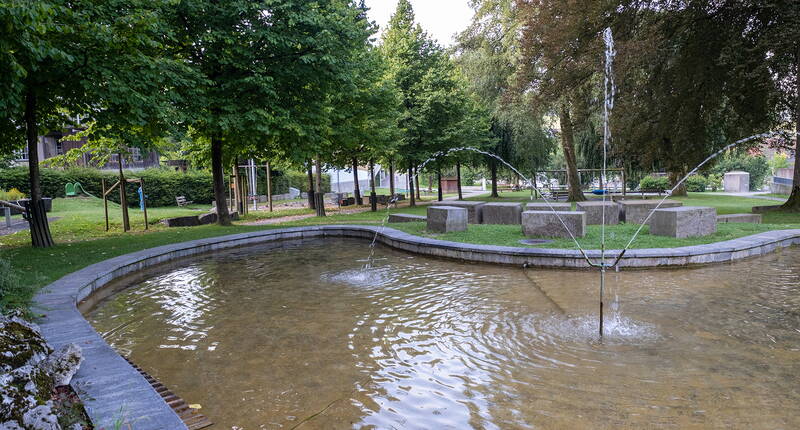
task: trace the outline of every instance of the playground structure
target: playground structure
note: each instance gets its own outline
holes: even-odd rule
[[[252,202],[253,210],[257,210],[258,196],[257,190],[258,174],[258,169],[261,168],[253,159],[249,159],[247,163],[234,165],[229,176],[228,186],[229,192],[228,202],[228,207],[233,209],[242,215],[246,215],[249,211],[249,207],[248,203]],[[270,163],[266,162],[263,166],[266,171],[266,190],[268,209],[271,213],[273,210],[272,187]]]
[[[140,202],[140,209],[142,210],[144,218],[144,226],[145,230],[149,230],[148,221],[146,199],[146,195],[144,192],[144,181],[141,179],[126,179],[122,178],[109,188],[106,188],[106,182],[104,178],[102,181],[102,188],[105,222],[105,231],[109,231],[108,195],[119,186],[120,204],[123,220],[123,230],[126,232],[131,229],[128,211],[127,200],[127,194],[125,188],[125,184],[130,183],[139,183],[139,188],[138,190]]]
[[[606,168],[604,177],[603,169],[577,169],[580,184],[582,189],[584,189],[584,184],[590,185],[589,191],[598,195],[616,193],[620,193],[625,197],[627,192],[626,187],[626,176],[625,169],[621,168]],[[532,176],[535,188],[540,186],[535,182],[543,175],[548,178],[548,183],[544,184],[546,189],[550,191],[555,197],[567,191],[569,186],[568,175],[566,170],[543,170],[535,172]],[[612,187],[608,185],[608,176],[620,176],[620,181],[613,181],[617,184]],[[597,177],[599,180],[597,189],[592,189],[591,185]],[[550,179],[557,179],[560,185],[554,185],[550,183]],[[563,186],[560,179],[564,177]],[[587,182],[586,178],[591,178]]]

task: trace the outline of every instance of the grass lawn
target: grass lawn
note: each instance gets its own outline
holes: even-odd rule
[[[788,201],[789,195],[785,194],[772,193],[768,193],[766,194],[759,194],[762,196],[769,197],[780,198]]]
[[[54,199],[52,216],[62,218],[50,224],[57,246],[45,249],[30,248],[29,232],[23,231],[0,238],[0,258],[7,260],[22,283],[22,291],[0,297],[0,309],[8,304],[25,304],[37,289],[69,273],[89,265],[112,257],[167,244],[223,235],[285,227],[325,224],[379,224],[389,212],[409,213],[423,215],[427,212],[425,206],[348,214],[329,210],[329,216],[323,219],[313,217],[267,225],[242,225],[246,221],[266,218],[313,213],[305,208],[295,208],[272,212],[254,211],[244,220],[229,228],[212,225],[183,228],[167,228],[158,222],[161,218],[195,214],[207,210],[208,206],[149,208],[149,230],[145,232],[141,213],[136,209],[130,210],[132,231],[128,233],[121,232],[121,215],[118,205],[109,206],[111,229],[108,233],[104,229],[102,201],[87,198],[83,199]],[[764,214],[764,224],[720,224],[717,234],[702,238],[680,239],[650,236],[646,226],[633,248],[672,247],[707,243],[735,238],[770,230],[800,228],[800,213],[773,213]],[[424,223],[399,223],[390,227],[413,234],[460,242],[517,246],[523,237],[520,226],[471,225],[467,232],[430,235],[426,232]],[[750,199],[701,193],[697,193],[681,199],[686,205],[714,206],[720,214],[737,213],[749,213],[752,206],[770,204],[762,199]],[[607,226],[607,249],[623,248],[638,225]],[[600,226],[590,226],[585,237],[578,240],[585,249],[595,249],[599,247]],[[537,246],[575,249],[571,239],[558,239],[551,243]],[[526,200],[525,196],[515,196],[505,192],[501,201]]]

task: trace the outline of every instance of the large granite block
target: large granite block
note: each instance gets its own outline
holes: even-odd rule
[[[161,222],[168,227],[185,227],[196,226],[200,225],[200,222],[198,216],[187,216],[163,219]]]
[[[725,192],[750,192],[750,174],[747,172],[739,171],[725,172],[723,182]]]
[[[586,213],[575,211],[561,211],[556,212],[548,211],[524,211],[521,216],[522,230],[524,235],[528,237],[561,237],[570,238],[570,231],[574,237],[584,237],[586,228]]]
[[[482,224],[495,224],[518,225],[521,223],[522,204],[518,202],[516,203],[492,202],[494,203],[486,203],[482,208]]]
[[[426,217],[421,215],[407,214],[390,214],[388,220],[389,223],[417,222],[422,222],[426,221]]]
[[[444,233],[448,232],[463,231],[467,230],[468,210],[462,207],[442,206],[431,206],[427,208],[427,230],[431,232]]]
[[[575,205],[577,211],[585,212],[587,216],[587,225],[598,225],[603,224],[604,219],[606,225],[614,225],[619,224],[620,209],[618,204],[612,201],[586,201],[584,202],[579,202]]]
[[[437,204],[452,207],[456,207],[465,208],[468,213],[468,223],[473,224],[480,224],[482,219],[482,209],[486,202],[480,201],[474,201],[454,200],[456,201],[451,201],[441,202]]]
[[[749,223],[762,224],[762,214],[751,214],[743,213],[741,214],[737,214],[721,215],[717,216],[717,223]]]
[[[619,216],[621,221],[625,221],[627,223],[642,224],[652,210],[653,210],[657,207],[662,208],[668,208],[679,207],[683,205],[682,202],[674,200],[664,200],[660,207],[659,205],[660,200],[643,200],[636,199],[632,200],[624,200],[619,202],[620,208],[620,212]]]
[[[703,236],[715,233],[717,229],[717,217],[716,208],[687,206],[688,207],[675,207],[656,210],[651,218],[649,222],[650,230],[650,234],[680,238]]]
[[[549,204],[544,202],[530,202],[525,205],[525,210],[530,211],[550,211],[554,210],[559,211],[572,211],[572,203],[566,203],[550,202]]]

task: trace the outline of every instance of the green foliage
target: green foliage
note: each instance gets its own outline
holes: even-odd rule
[[[639,184],[639,189],[646,190],[654,190],[665,191],[670,189],[670,183],[668,177],[664,176],[656,176],[648,175],[641,180]]]
[[[707,186],[713,191],[719,190],[723,188],[723,175],[715,173],[710,173],[707,177]]]
[[[14,201],[26,198],[26,194],[18,190],[20,189],[13,187],[6,191],[0,188],[0,200],[9,201]]]
[[[757,190],[761,189],[767,176],[770,172],[770,167],[768,162],[765,157],[761,155],[755,156],[744,153],[730,153],[723,157],[711,170],[711,172],[722,176],[727,172],[736,171],[744,171],[750,173],[750,190]]]
[[[303,192],[307,192],[309,188],[309,183],[307,173],[291,170],[279,172],[273,172],[272,180],[273,194],[285,194],[289,192],[289,187],[295,188]],[[329,174],[322,174],[322,188],[323,192],[331,192],[331,179]],[[266,194],[263,189],[259,188],[260,194]],[[261,180],[259,185],[265,185],[264,180]]]
[[[701,175],[692,175],[685,180],[685,185],[688,192],[705,192],[708,185],[708,179]]]
[[[769,161],[769,165],[772,173],[775,174],[778,169],[787,168],[791,166],[788,160],[788,155],[784,153],[776,153],[773,158]]]

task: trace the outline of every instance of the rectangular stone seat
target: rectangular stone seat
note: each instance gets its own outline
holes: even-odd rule
[[[484,204],[481,211],[482,213],[482,224],[488,224],[517,225],[521,224],[522,203],[518,202],[492,202]]]
[[[390,223],[416,222],[424,222],[428,219],[426,217],[421,215],[407,214],[390,214],[388,221]]]
[[[557,237],[570,238],[570,231],[574,237],[581,237],[585,236],[586,224],[586,213],[575,211],[561,211],[555,212],[549,210],[545,211],[524,211],[521,216],[522,230],[524,235],[528,237]],[[564,224],[569,229],[569,233],[564,227]],[[559,219],[563,220],[563,224]]]
[[[666,200],[659,206],[660,200],[641,200],[635,199],[633,200],[623,200],[619,202],[620,208],[620,220],[627,223],[642,224],[652,210],[658,206],[659,208],[666,208],[679,207],[683,205],[682,202],[674,200]]]
[[[468,213],[468,223],[473,224],[480,224],[482,219],[482,209],[486,202],[480,201],[475,201],[455,200],[453,201],[440,202],[437,204],[443,206],[458,207],[465,208]]]
[[[543,202],[530,202],[525,205],[525,210],[530,211],[550,211],[554,210],[559,211],[572,211],[572,203],[566,203],[550,202],[550,204]]]
[[[675,207],[660,209],[655,211],[649,222],[650,230],[650,234],[655,235],[679,238],[695,237],[704,236],[717,232],[717,218],[716,209],[711,207],[702,207],[688,206],[686,207]]]
[[[614,225],[619,224],[620,209],[617,203],[610,201],[586,201],[576,203],[576,210],[579,211],[586,212],[587,218],[587,225],[598,225],[603,224],[603,215],[605,215],[605,225]]]
[[[427,208],[427,229],[429,232],[444,233],[450,232],[465,231],[467,228],[468,210],[462,207],[444,206],[431,206]]]
[[[762,224],[762,214],[752,214],[742,213],[744,214],[739,214],[717,215],[717,223],[749,223]]]
[[[162,219],[160,222],[168,227],[185,227],[196,226],[200,225],[200,222],[198,216],[195,215],[191,216],[186,216]]]

